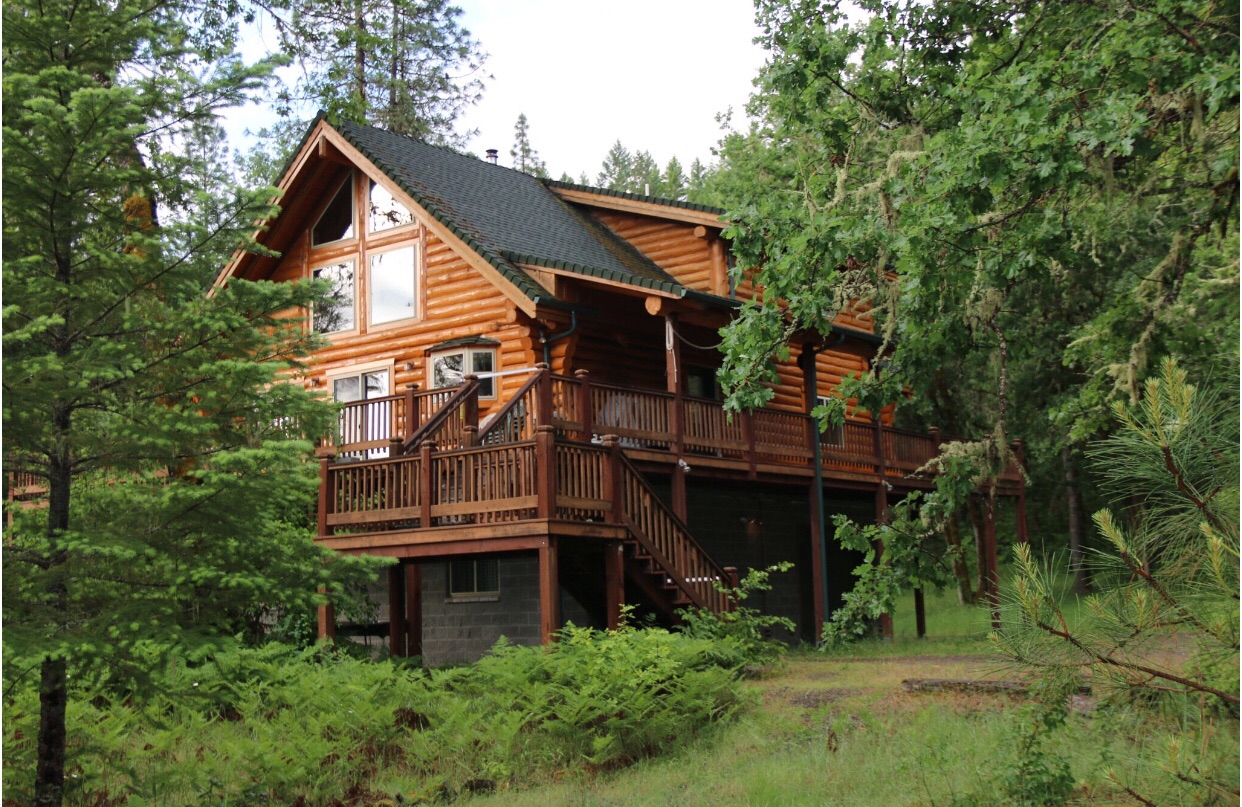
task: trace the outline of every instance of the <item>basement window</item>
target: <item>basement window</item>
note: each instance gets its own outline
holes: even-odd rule
[[[352,171],[344,180],[328,205],[312,229],[311,246],[315,247],[355,237],[353,177]]]
[[[450,599],[456,600],[482,598],[495,599],[499,594],[499,564],[497,558],[453,560],[449,564],[448,592]]]

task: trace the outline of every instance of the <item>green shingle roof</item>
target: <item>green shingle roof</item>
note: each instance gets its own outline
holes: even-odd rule
[[[726,213],[725,209],[707,205],[662,197],[627,192],[578,184],[559,180],[545,179],[544,184],[548,186],[580,191],[619,198],[673,207],[721,216]]]
[[[401,188],[536,303],[554,302],[549,292],[532,280],[516,263],[530,264],[677,294],[687,291],[661,268],[587,212],[560,199],[544,182],[527,174],[372,127],[343,122],[337,130]]]

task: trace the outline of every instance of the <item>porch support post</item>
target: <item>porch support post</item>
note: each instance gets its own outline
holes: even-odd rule
[[[916,622],[916,630],[917,638],[925,638],[926,634],[926,621],[924,593],[921,587],[914,590],[914,603]]]
[[[593,406],[589,370],[579,369],[574,372],[575,378],[579,381],[577,406],[579,421],[583,427],[579,439],[585,442],[590,442],[593,436]]]
[[[997,542],[995,520],[995,510],[996,500],[993,490],[983,501],[985,559],[986,567],[986,594],[991,610],[991,624],[994,629],[1000,629],[998,563]]]
[[[540,591],[540,635],[542,644],[547,645],[553,641],[555,632],[561,627],[560,616],[560,606],[557,541],[556,537],[549,535],[545,545],[538,550],[539,581]]]
[[[883,524],[887,522],[887,510],[888,506],[887,487],[882,476],[880,483],[876,487],[875,496],[876,524]],[[889,612],[881,615],[879,620],[881,634],[883,638],[889,639],[893,638],[893,627],[892,616]],[[878,563],[886,550],[882,539],[878,541],[876,560]],[[877,430],[879,425],[877,420]]]
[[[388,568],[389,648],[390,656],[405,656],[407,652],[406,642],[407,638],[406,611],[407,598],[405,588],[404,562],[399,561]]]
[[[537,511],[539,519],[550,519],[556,517],[557,507],[557,476],[555,430],[552,425],[540,425],[536,427],[536,447]]]
[[[672,470],[671,488],[672,492],[672,508],[675,514],[683,523],[687,521],[687,500],[685,471],[682,462],[684,451],[682,388],[682,361],[678,319],[676,314],[666,313],[665,318],[666,375],[667,390],[672,394],[668,419],[672,440],[670,447],[671,453],[678,459]]]
[[[619,541],[609,541],[604,544],[605,578],[606,622],[608,630],[615,630],[619,628],[621,623],[621,610],[624,603],[624,544]]]
[[[336,631],[335,614],[334,606],[330,601],[318,606],[317,621],[317,639],[321,641],[335,638]],[[320,587],[319,594],[327,594],[326,588]]]
[[[804,394],[804,408],[808,418],[808,434],[814,470],[814,475],[809,495],[811,526],[811,548],[813,617],[814,635],[817,639],[821,636],[828,608],[826,584],[826,535],[823,505],[822,459],[820,452],[820,435],[817,421],[810,417],[817,402],[817,360],[818,347],[806,345],[798,359],[803,374]]]
[[[888,488],[886,477],[886,465],[883,441],[883,426],[880,413],[874,411],[872,415],[873,435],[873,447],[877,472],[879,476],[875,494],[876,524],[883,524],[887,522],[888,498],[887,494]],[[886,613],[880,616],[880,630],[883,638],[889,639],[893,637],[892,614]],[[883,557],[884,545],[881,539],[877,548],[877,562]]]
[[[409,561],[403,564],[405,580],[404,586],[406,599],[406,652],[408,656],[423,656],[422,574],[422,567],[419,561]]]
[[[1019,543],[1025,544],[1029,541],[1027,531],[1026,508],[1024,441],[1020,439],[1016,439],[1011,443],[1019,473],[1018,490],[1016,501],[1015,521],[1016,539]]]

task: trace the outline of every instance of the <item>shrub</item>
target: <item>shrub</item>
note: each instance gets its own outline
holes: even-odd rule
[[[751,569],[735,588],[719,586],[732,605],[731,610],[721,613],[698,608],[684,609],[677,611],[682,620],[681,632],[688,637],[712,641],[714,647],[712,651],[719,663],[736,668],[751,664],[772,662],[780,658],[786,649],[785,644],[771,637],[771,629],[779,627],[791,632],[795,631],[796,625],[787,618],[768,615],[742,604],[754,593],[771,590],[770,576],[774,573],[786,572],[793,567],[793,563],[783,562],[764,569]]]

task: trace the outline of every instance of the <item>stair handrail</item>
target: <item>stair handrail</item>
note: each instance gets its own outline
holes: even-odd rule
[[[535,386],[539,383],[541,372],[535,372],[491,419],[486,428],[481,428],[478,434],[478,442],[483,445],[488,438],[498,431],[503,424]]]
[[[480,384],[477,378],[473,376],[467,376],[465,382],[459,386],[451,397],[433,414],[424,421],[415,432],[403,441],[401,445],[402,453],[408,453],[438,431],[456,411],[462,407],[472,395],[476,395]]]
[[[718,601],[721,611],[731,609],[729,598],[713,586],[708,586],[709,598],[702,597],[702,593],[692,585],[667,557],[655,547],[652,539],[643,532],[625,509],[624,497],[613,505],[618,508],[627,528],[651,555],[660,561],[663,570],[698,607],[711,608],[711,600]],[[620,449],[617,454],[625,472],[643,488],[663,516],[673,523],[682,541],[695,553],[703,559],[711,572],[722,585],[727,584],[731,577],[702,547],[695,539],[685,524],[660,498],[651,486]]]

